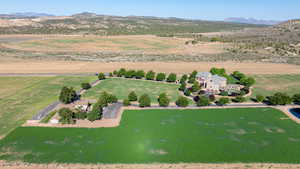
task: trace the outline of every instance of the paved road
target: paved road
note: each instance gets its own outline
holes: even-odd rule
[[[256,103],[252,103],[254,104],[231,104],[220,106],[221,105],[212,104],[208,106],[203,106],[201,107],[195,106],[196,105],[184,107],[185,108],[202,108],[209,107],[213,108],[226,107],[273,107],[265,104]],[[177,109],[176,108],[180,109],[184,108],[183,107],[179,107],[175,105],[172,105],[164,108],[168,109],[167,108]],[[158,108],[160,109],[165,107],[160,107],[159,105],[153,105],[150,107],[149,108]],[[139,105],[137,104],[132,104],[131,106],[139,107]]]
[[[107,106],[109,107],[104,108],[103,113],[103,118],[106,119],[113,119],[117,118],[117,115],[119,114],[117,114],[122,107],[124,105],[121,103],[116,103],[114,104]]]
[[[32,119],[33,120],[40,120],[44,118],[45,117],[57,107],[60,103],[58,100],[57,102],[55,102],[51,104],[36,114]]]

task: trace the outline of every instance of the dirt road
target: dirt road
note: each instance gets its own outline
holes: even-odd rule
[[[13,74],[17,73],[28,74],[35,74],[44,73],[42,74],[53,73],[63,74],[70,73],[87,73],[106,72],[110,72],[117,69],[122,68],[133,69],[154,70],[158,72],[164,72],[171,73],[169,72],[180,73],[188,73],[194,70],[201,71],[207,71],[213,67],[226,68],[227,71],[230,72],[238,70],[247,74],[300,74],[300,66],[294,65],[284,64],[262,63],[246,63],[224,62],[208,63],[210,62],[112,62],[110,63],[96,62],[68,61],[21,61],[0,61],[0,74]]]

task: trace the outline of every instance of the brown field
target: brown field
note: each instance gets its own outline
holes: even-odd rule
[[[175,38],[159,37],[151,35],[142,35],[120,36],[76,36],[42,35],[38,36],[22,35],[0,36],[0,43],[2,39],[8,39],[6,43],[2,44],[5,48],[15,49],[24,51],[41,52],[100,52],[116,52],[127,53],[131,54],[134,53],[157,54],[179,54],[183,55],[185,54],[189,55],[206,54],[216,54],[223,53],[225,49],[230,44],[226,44],[219,42],[206,42],[200,43],[196,45],[185,45],[185,42],[192,39],[182,38]],[[22,37],[31,37],[32,39],[21,41],[12,41],[15,39]],[[9,41],[9,38],[14,39]]]
[[[158,72],[164,72],[168,73],[172,72],[177,73],[189,73],[194,70],[203,71],[207,71],[213,67],[226,68],[227,71],[230,72],[238,70],[247,74],[300,74],[300,66],[294,65],[283,64],[263,63],[246,63],[224,62],[220,63],[198,62],[113,62],[109,63],[97,62],[70,61],[44,61],[17,60],[13,61],[0,61],[0,73],[59,73],[85,73],[106,72],[110,72],[117,69],[124,68],[129,69],[133,69],[154,70]]]

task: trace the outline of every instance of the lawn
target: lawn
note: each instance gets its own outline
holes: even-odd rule
[[[253,94],[252,96],[256,96],[257,94],[261,94],[265,96],[268,96],[273,94],[277,92],[285,92],[290,95],[294,95],[295,94],[300,93],[300,75],[296,75],[256,75],[254,77],[256,80],[256,84],[254,85]]]
[[[128,95],[131,91],[135,91],[136,92],[139,97],[143,94],[148,94],[153,102],[157,102],[157,97],[162,93],[167,93],[173,103],[180,96],[180,92],[178,91],[179,85],[173,84],[162,83],[153,81],[139,80],[130,79],[118,78],[113,78],[111,79],[107,79],[101,82],[101,83],[90,90],[83,95],[83,98],[95,99],[99,98],[101,92],[104,91],[110,92],[118,97],[118,99],[124,99],[128,97]]]
[[[94,77],[66,77],[60,76],[58,77],[0,77],[0,118],[0,138],[6,134],[22,124],[27,120],[32,118],[37,112],[58,99],[58,97],[61,87],[65,85],[68,86],[72,86],[79,90],[81,82],[91,82],[97,79]]]
[[[300,126],[290,120],[281,112],[275,109],[269,108],[241,108],[237,109],[219,109],[197,110],[129,110],[124,112],[120,127],[114,128],[101,128],[95,129],[73,128],[52,128],[22,127],[18,128],[0,142],[0,160],[21,160],[26,162],[39,163],[158,163],[236,163],[240,162],[247,163],[261,162],[274,163],[299,163],[300,150]]]

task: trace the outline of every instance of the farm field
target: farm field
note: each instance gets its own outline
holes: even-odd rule
[[[179,85],[173,84],[162,83],[151,81],[141,80],[137,80],[118,78],[114,78],[110,79],[107,79],[101,82],[100,84],[89,90],[83,95],[83,99],[87,98],[90,99],[98,99],[101,93],[101,92],[105,91],[115,95],[120,99],[124,99],[128,98],[128,94],[134,90],[139,97],[143,94],[148,94],[150,97],[152,102],[158,103],[157,102],[157,97],[162,93],[167,93],[167,94],[170,98],[172,102],[175,102],[178,97],[180,96],[180,92],[178,91]]]
[[[123,113],[123,117],[120,126],[116,128],[102,128],[94,129],[72,128],[50,128],[28,127],[19,127],[11,133],[5,138],[0,141],[0,160],[20,160],[25,162],[38,163],[87,163],[91,164],[108,163],[118,164],[125,163],[197,163],[299,163],[299,154],[300,143],[299,125],[289,119],[280,111],[270,108],[239,108],[237,109],[182,110],[128,110]]]
[[[0,136],[2,137],[14,129],[22,124],[27,120],[31,119],[37,112],[50,104],[58,99],[59,93],[63,85],[72,86],[76,89],[79,89],[81,82],[91,82],[97,79],[94,77],[68,77],[61,76],[57,77],[0,77],[0,118]]]
[[[277,92],[284,92],[290,95],[292,95],[300,93],[300,87],[299,89],[300,83],[300,75],[254,75],[254,77],[256,80],[256,84],[254,85],[253,92],[252,96],[256,96],[257,94],[261,94],[267,96],[271,95]]]

